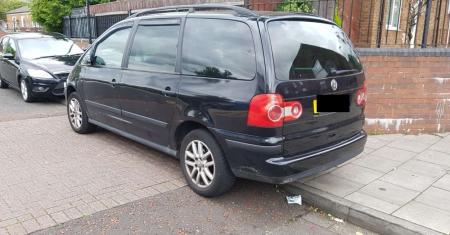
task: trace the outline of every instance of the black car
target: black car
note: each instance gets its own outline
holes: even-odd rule
[[[289,15],[267,16],[243,8],[218,5],[197,5],[160,8],[141,12],[113,26],[99,38],[81,58],[68,78],[66,92],[68,117],[73,130],[79,133],[86,133],[99,126],[180,159],[181,168],[188,183],[194,191],[204,196],[217,196],[230,189],[238,177],[279,184],[291,182],[341,164],[362,152],[366,141],[366,134],[363,130],[366,95],[365,79],[361,64],[348,37],[337,25],[325,19],[308,15]]]
[[[11,87],[20,90],[23,98],[27,102],[31,102],[40,97],[60,96],[64,96],[64,84],[68,76],[74,65],[84,51],[77,46],[74,42],[62,35],[57,33],[50,33],[46,34],[40,33],[21,33],[7,35],[0,39],[0,88],[6,88]]]

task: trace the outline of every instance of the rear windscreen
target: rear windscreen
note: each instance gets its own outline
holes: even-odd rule
[[[359,73],[362,69],[360,62],[347,35],[337,26],[331,24],[303,21],[287,21],[272,21],[268,23],[268,29],[272,46],[276,76],[280,80],[292,80],[317,79]]]

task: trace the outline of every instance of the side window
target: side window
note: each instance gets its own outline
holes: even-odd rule
[[[177,52],[178,38],[180,26],[178,25],[142,25],[138,27],[130,53],[128,65],[129,69],[143,70],[155,72],[173,73],[175,72],[175,68]]]
[[[249,27],[244,23],[236,21],[212,19],[201,19],[189,18],[187,20],[184,35],[182,57],[182,73],[188,75],[192,75],[217,78],[251,80],[255,76],[256,70],[255,53],[252,35]]]
[[[16,52],[16,47],[14,41],[11,39],[7,40],[6,41],[3,45],[3,54],[11,54],[15,56]]]
[[[0,44],[0,53],[3,53],[4,49],[4,46],[6,42],[8,39],[9,38],[5,37],[1,39]]]
[[[131,28],[123,28],[110,34],[107,38],[100,42],[96,48],[95,53],[95,65],[105,66],[110,67],[120,67],[122,63],[122,59],[128,38]]]

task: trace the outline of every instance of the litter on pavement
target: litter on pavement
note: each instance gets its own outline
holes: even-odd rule
[[[302,199],[301,195],[298,195],[294,196],[286,196],[286,197],[288,204],[295,204],[302,205]]]

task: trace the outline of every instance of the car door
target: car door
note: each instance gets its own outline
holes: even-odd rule
[[[177,58],[180,33],[180,27],[181,19],[155,19],[140,21],[130,45],[129,55],[120,86],[120,94],[122,109],[122,117],[128,121],[127,130],[132,134],[136,136],[160,145],[167,145],[169,131],[171,127],[171,122],[176,106],[176,97],[180,76],[177,70]]]
[[[119,26],[110,31],[95,44],[89,56],[89,62],[81,64],[81,70],[80,75],[82,79],[83,94],[88,113],[91,119],[113,128],[119,129],[123,129],[123,121],[121,117],[121,108],[119,99],[118,87],[117,85],[121,79],[122,73],[123,56],[126,49],[130,33],[132,28],[132,23]]]
[[[14,57],[14,59],[7,59],[3,58],[2,60],[1,71],[1,77],[5,80],[12,86],[17,88],[19,87],[19,83],[18,82],[17,77],[19,70],[19,60],[17,59],[18,55],[16,55],[17,50],[15,41],[11,38],[6,38],[6,40],[3,44],[2,51],[3,54],[12,54]]]

